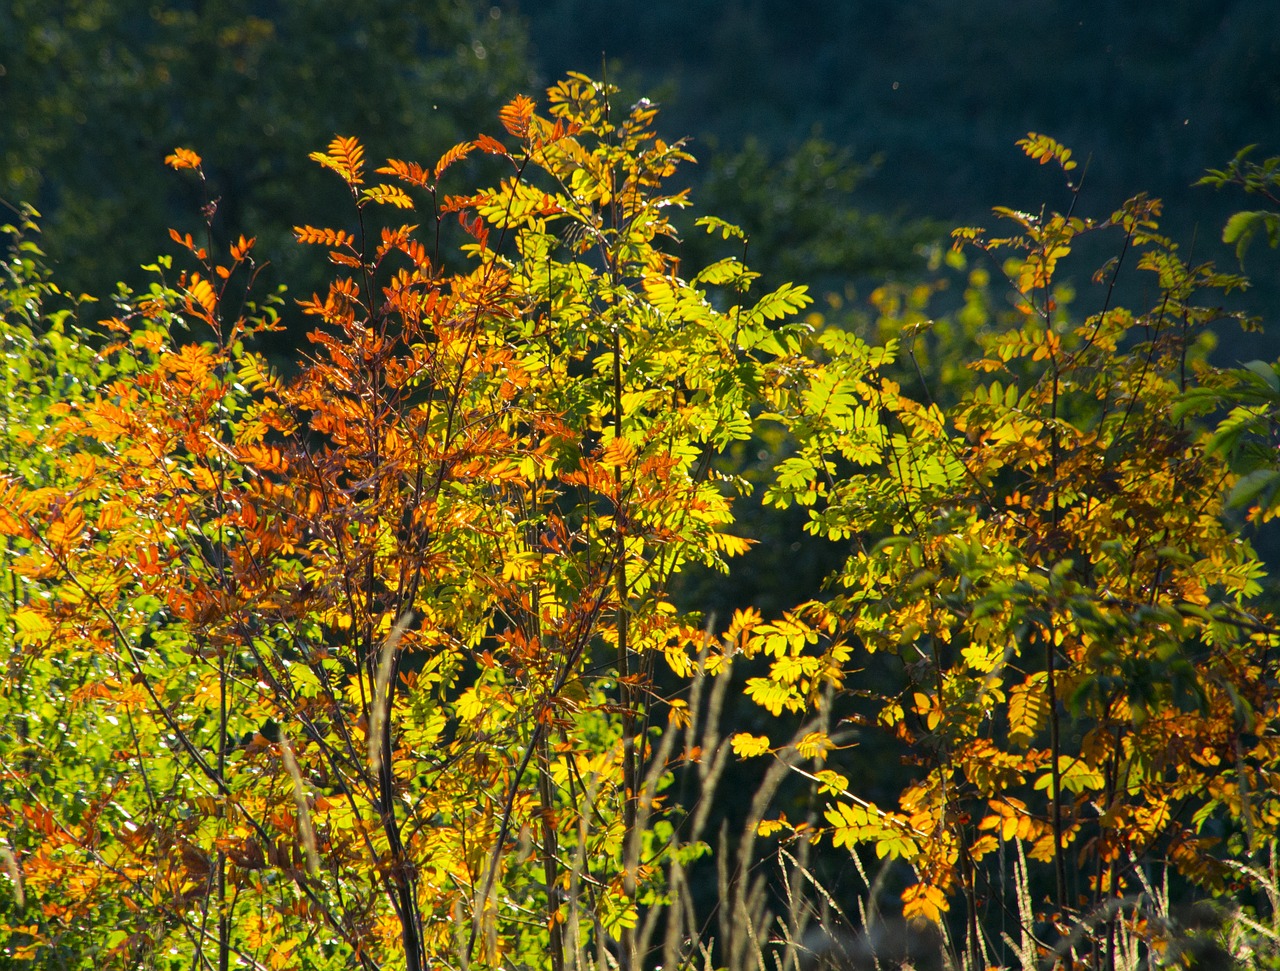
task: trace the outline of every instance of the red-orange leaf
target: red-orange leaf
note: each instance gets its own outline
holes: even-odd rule
[[[430,173],[419,164],[407,162],[396,159],[389,159],[386,165],[376,170],[378,174],[389,175],[394,175],[409,184],[423,188],[431,188]]]
[[[184,234],[179,233],[176,229],[169,229],[170,235],[173,240],[187,249],[195,255],[197,259],[203,260],[207,257],[207,253],[205,249],[197,245],[190,233]]]
[[[444,171],[454,163],[463,159],[476,149],[475,143],[467,141],[454,145],[444,153],[436,163],[435,172],[435,177],[437,181]]]
[[[483,219],[478,215],[473,218],[468,219],[466,212],[459,212],[459,222],[467,233],[479,241],[482,246],[487,242],[488,230],[484,223]]]
[[[528,134],[530,120],[533,114],[535,103],[525,95],[521,94],[517,96],[499,111],[499,117],[506,130],[512,135],[519,138],[523,138]]]
[[[475,146],[486,153],[500,155],[509,155],[506,147],[498,140],[488,135],[482,134],[475,140]]]

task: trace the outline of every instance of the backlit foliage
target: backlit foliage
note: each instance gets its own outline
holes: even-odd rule
[[[1230,884],[1223,856],[1253,856],[1276,826],[1275,627],[1258,600],[1263,568],[1247,544],[1224,521],[1224,500],[1237,480],[1215,445],[1185,420],[1188,395],[1210,395],[1217,379],[1203,361],[1203,330],[1215,318],[1214,293],[1242,282],[1207,265],[1189,265],[1157,230],[1158,202],[1138,197],[1104,220],[996,209],[1013,233],[996,238],[979,229],[956,230],[956,241],[1000,260],[1010,286],[1011,323],[984,327],[972,379],[948,407],[904,397],[892,369],[898,343],[871,350],[844,333],[817,337],[825,354],[795,363],[787,381],[772,388],[779,416],[797,436],[796,453],[779,464],[767,500],[811,506],[810,530],[854,545],[828,600],[807,605],[787,633],[763,628],[750,644],[778,657],[753,693],[769,709],[810,706],[824,683],[853,687],[852,648],[898,655],[904,675],[900,693],[882,698],[870,720],[906,744],[920,775],[891,808],[874,806],[845,791],[826,812],[835,841],[910,862],[921,882],[904,896],[906,914],[938,919],[958,892],[974,907],[990,893],[990,867],[1015,838],[1049,869],[1053,908],[1065,913],[1135,891],[1135,867],[1157,860],[1213,891]],[[1077,318],[1058,277],[1078,238],[1101,234],[1117,238],[1119,255],[1094,277],[1105,297],[1098,311]],[[1156,298],[1146,310],[1111,305],[1115,275],[1132,270],[1149,277]],[[1021,144],[1031,158],[1072,168],[1069,151],[1035,134]]]
[[[760,347],[777,343],[769,322],[804,305],[799,287],[722,311],[705,288],[676,276],[667,213],[685,200],[660,189],[686,153],[652,135],[653,109],[639,105],[615,124],[600,87],[576,76],[552,88],[549,118],[520,98],[501,114],[509,141],[485,136],[448,152],[431,170],[394,160],[370,172],[358,141],[343,136],[312,157],[350,188],[353,228],[298,227],[299,241],[320,248],[337,270],[328,290],[300,302],[316,324],[300,375],[285,381],[242,343],[271,319],[240,307],[253,267],[252,240],[240,240],[220,263],[189,234],[173,233],[195,267],[109,322],[96,395],[59,401],[39,430],[43,467],[9,466],[3,516],[15,591],[5,611],[15,636],[5,707],[30,711],[34,692],[52,706],[31,729],[33,752],[74,728],[112,751],[85,768],[78,804],[63,811],[47,802],[82,756],[70,751],[45,771],[24,759],[6,766],[16,798],[5,810],[31,900],[57,902],[42,918],[10,927],[24,941],[16,956],[42,961],[107,901],[124,902],[117,929],[97,944],[96,966],[130,966],[144,954],[228,952],[248,966],[382,966],[540,961],[550,942],[557,965],[616,940],[632,950],[637,907],[654,895],[667,850],[640,834],[661,804],[647,744],[648,674],[656,658],[686,676],[706,635],[671,605],[666,584],[688,561],[722,566],[747,543],[723,530],[731,519],[724,483],[708,474],[708,457],[750,432],[749,397]],[[435,180],[472,149],[494,155],[507,169],[495,187],[446,198]],[[438,241],[457,222],[466,233],[459,257],[441,250]],[[180,149],[168,161],[200,175],[200,157]],[[213,336],[200,342],[178,339],[177,323]],[[412,205],[417,225],[382,221]]]
[[[760,834],[817,838],[912,867],[904,913],[938,921],[959,895],[976,908],[993,865],[1015,839],[1050,873],[1049,910],[1066,912],[1130,892],[1138,862],[1163,862],[1211,889],[1232,880],[1223,858],[1254,856],[1278,824],[1272,618],[1258,605],[1262,566],[1222,516],[1238,475],[1189,417],[1198,389],[1224,386],[1203,361],[1201,292],[1240,282],[1184,260],[1157,231],[1158,202],[1137,198],[1105,220],[998,210],[1010,236],[960,229],[956,239],[1004,263],[1014,321],[981,320],[982,351],[951,402],[908,396],[900,356],[923,322],[878,345],[810,317],[803,286],[753,293],[754,274],[734,257],[682,277],[670,214],[690,200],[665,186],[688,153],[656,136],[647,101],[619,113],[603,86],[574,74],[550,89],[545,113],[523,96],[500,111],[502,131],[449,148],[435,163],[367,160],[357,138],[342,135],[311,157],[347,189],[349,210],[294,235],[333,268],[328,287],[297,302],[314,326],[296,376],[274,374],[250,344],[276,324],[276,307],[251,303],[255,240],[241,237],[220,256],[212,241],[174,230],[183,270],[148,292],[123,296],[95,333],[83,332],[23,242],[6,263],[2,618],[12,649],[3,680],[2,825],[9,855],[8,956],[31,967],[423,968],[640,966],[647,956],[641,920],[669,903],[669,863],[695,858],[664,788],[682,757],[670,741],[700,707],[656,688],[749,667],[744,693],[775,718],[821,715],[796,736],[737,731],[719,749],[784,763],[814,781],[827,824],[820,832],[775,819]],[[727,570],[751,541],[734,533],[734,498],[750,488],[731,456],[765,424],[786,434],[764,501],[810,509],[809,529],[852,550],[828,589],[774,618],[744,604],[722,631],[672,602],[671,580],[691,565]],[[1098,274],[1103,288],[1133,264],[1159,295],[1148,310],[1103,306],[1077,319],[1059,280],[1079,237],[1113,234],[1121,255]],[[907,752],[915,775],[892,807],[872,803],[842,769],[832,714],[888,734]],[[879,697],[858,686],[869,654],[900,657],[901,684]],[[469,156],[485,157],[493,184],[464,192],[446,185]],[[1022,145],[1032,158],[1072,168],[1066,149],[1034,134]],[[178,148],[167,162],[202,183],[201,156]],[[728,239],[741,231],[709,216],[700,227]]]

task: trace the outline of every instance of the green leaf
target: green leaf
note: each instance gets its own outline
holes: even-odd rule
[[[1280,394],[1280,374],[1277,374],[1275,367],[1263,361],[1256,360],[1245,363],[1244,368],[1260,378],[1265,385],[1272,391]]]
[[[704,228],[708,234],[720,233],[723,239],[737,238],[745,241],[747,237],[743,229],[734,224],[716,216],[702,216],[695,221],[695,225]]]
[[[776,290],[764,296],[751,311],[751,316],[759,316],[766,320],[779,320],[800,310],[812,303],[812,299],[808,294],[806,285],[785,284]]]
[[[1273,469],[1258,469],[1249,473],[1236,482],[1229,494],[1226,502],[1227,508],[1240,508],[1250,505],[1259,497],[1263,497],[1263,504],[1269,504],[1280,481],[1280,472]]]
[[[1270,246],[1274,248],[1280,245],[1280,214],[1267,211],[1241,211],[1232,215],[1224,226],[1222,237],[1223,243],[1235,244],[1237,257],[1241,262],[1248,245],[1259,230],[1265,231]]]

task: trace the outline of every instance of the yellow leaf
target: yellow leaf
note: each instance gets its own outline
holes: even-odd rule
[[[981,837],[974,842],[970,848],[969,853],[970,857],[975,861],[982,859],[985,856],[999,849],[999,842],[995,837],[988,834]]]
[[[903,917],[909,920],[926,920],[935,924],[940,924],[943,913],[949,909],[945,894],[939,888],[925,884],[917,884],[906,889],[902,895],[903,905]]]
[[[732,750],[740,757],[749,758],[767,753],[771,748],[770,740],[764,736],[755,736],[745,732],[735,734],[731,741]]]
[[[878,716],[879,724],[889,727],[895,726],[901,723],[905,715],[903,707],[894,700],[885,704]]]
[[[811,732],[798,742],[796,747],[799,754],[805,759],[824,759],[827,753],[833,748],[834,744],[825,732]]]
[[[12,616],[19,631],[26,634],[34,634],[45,633],[52,630],[52,624],[47,616],[29,606],[24,605],[16,610]]]
[[[510,554],[504,559],[502,576],[504,580],[513,581],[523,581],[534,575],[537,571],[541,561],[541,555],[535,551],[525,551],[517,553]]]
[[[819,794],[829,794],[838,795],[846,791],[848,787],[848,778],[833,770],[825,769],[814,773],[820,784]]]
[[[921,692],[915,692],[913,698],[915,712],[924,719],[927,730],[932,731],[936,729],[940,723],[942,714],[937,704],[933,698]]]
[[[1044,672],[1034,672],[1021,684],[1011,689],[1008,712],[1010,742],[1024,749],[1048,723],[1049,709],[1046,687],[1046,676]]]
[[[746,538],[717,532],[710,535],[711,545],[717,548],[728,556],[739,556],[747,552],[756,541]]]
[[[757,826],[757,834],[762,837],[768,837],[778,832],[789,828],[788,824],[781,820],[761,820]]]
[[[361,195],[362,198],[379,204],[385,204],[404,209],[413,209],[414,205],[412,198],[403,190],[395,186],[380,184],[364,190]]]
[[[1070,171],[1076,167],[1077,163],[1071,159],[1072,151],[1048,136],[1034,132],[1029,132],[1026,138],[1018,140],[1017,144],[1029,158],[1036,160],[1042,165],[1046,164],[1050,161],[1056,161],[1064,171]]]

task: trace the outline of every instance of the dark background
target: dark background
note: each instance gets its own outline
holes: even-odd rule
[[[1191,185],[1210,167],[1222,167],[1240,148],[1257,143],[1257,157],[1280,154],[1280,21],[1270,0],[1176,0],[1158,5],[1114,0],[940,0],[819,2],[815,0],[686,0],[642,3],[629,0],[550,0],[521,6],[529,22],[533,64],[542,79],[573,69],[599,75],[603,66],[630,91],[642,91],[662,103],[667,130],[693,135],[693,151],[714,175],[720,162],[752,141],[774,164],[774,181],[785,183],[785,165],[805,139],[816,135],[867,168],[855,185],[841,191],[828,184],[822,208],[837,223],[846,210],[881,218],[875,227],[849,223],[880,245],[848,255],[842,272],[856,278],[867,270],[910,275],[912,264],[893,249],[894,236],[918,245],[920,220],[936,220],[938,226],[991,225],[991,206],[1067,208],[1071,201],[1058,172],[1030,165],[1013,143],[1031,130],[1047,134],[1071,147],[1085,171],[1077,215],[1106,216],[1128,197],[1145,191],[1166,201],[1165,229],[1193,260],[1213,259],[1228,270],[1239,267],[1219,238],[1227,215],[1256,201]],[[734,214],[756,235],[770,226],[769,206],[750,203],[764,193],[759,171],[740,179],[732,192],[722,171],[711,192],[722,211],[735,195],[747,198]],[[1256,246],[1248,259],[1257,292],[1243,305],[1262,315],[1278,296],[1274,255]],[[1276,337],[1245,336],[1224,331],[1223,363],[1280,352]],[[774,198],[780,212],[792,215],[792,200]]]
[[[295,281],[300,259],[286,228],[330,212],[335,186],[305,157],[336,133],[360,135],[374,160],[391,154],[430,162],[454,141],[494,126],[496,108],[518,91],[535,93],[570,69],[610,79],[627,99],[646,95],[662,105],[661,127],[670,138],[688,135],[700,165],[693,175],[702,209],[742,221],[753,236],[751,260],[759,270],[840,291],[849,279],[920,273],[919,245],[958,224],[989,223],[991,205],[1065,208],[1070,200],[1057,173],[1028,164],[1013,143],[1032,129],[1064,141],[1087,168],[1078,213],[1103,216],[1140,190],[1167,200],[1166,229],[1194,256],[1235,263],[1218,242],[1225,216],[1248,203],[1237,193],[1190,188],[1199,175],[1256,142],[1259,156],[1280,153],[1280,30],[1272,0],[1168,0],[1160,5],[1116,0],[840,0],[506,0],[186,0],[12,0],[0,6],[0,199],[32,202],[43,211],[47,245],[67,286],[102,295],[119,279],[140,280],[137,265],[167,246],[168,225],[187,225],[199,194],[160,164],[176,144],[204,154],[226,235],[258,234],[263,251]],[[1249,265],[1261,293],[1251,305],[1260,313],[1275,294],[1275,255],[1255,246]]]
[[[1071,146],[1079,159],[1092,157],[1089,180],[1095,194],[1124,195],[1145,189],[1179,204],[1190,182],[1247,143],[1274,141],[1280,113],[1280,25],[1269,0],[1173,0],[1159,5],[1111,0],[974,0],[961,4],[943,0],[817,2],[813,0],[690,0],[636,3],[625,0],[553,0],[525,4],[536,68],[547,78],[569,69],[598,72],[603,52],[625,76],[665,103],[668,126],[732,144],[751,134],[780,149],[818,129],[837,144],[850,146],[862,157],[883,154],[883,172],[865,191],[867,201],[961,222],[981,217],[994,200],[1025,207],[1045,201],[1011,145],[1028,130],[1042,131]]]

